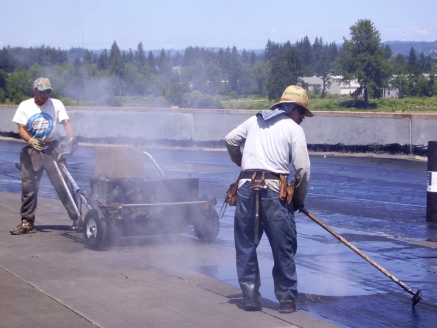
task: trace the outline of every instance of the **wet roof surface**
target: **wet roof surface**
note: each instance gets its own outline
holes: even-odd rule
[[[345,326],[358,327],[434,327],[437,314],[437,249],[437,224],[426,222],[426,162],[389,158],[343,157],[311,155],[311,176],[310,187],[306,202],[306,208],[366,254],[415,291],[420,288],[423,292],[423,301],[412,310],[411,303],[412,296],[302,213],[296,215],[298,234],[298,251],[296,259],[299,281],[299,308]],[[218,199],[217,212],[221,207],[225,190],[237,177],[239,170],[229,159],[225,151],[178,150],[149,149],[148,151],[160,165],[167,177],[200,177],[200,193]],[[21,184],[19,172],[13,164],[18,161],[18,153],[23,143],[0,141],[0,191],[20,193]],[[89,189],[89,178],[93,175],[94,148],[82,146],[69,160],[69,169],[81,188]],[[261,292],[265,300],[275,302],[271,272],[273,262],[268,242],[264,236],[258,249],[262,283]],[[231,263],[226,266],[197,267],[197,271],[237,287],[235,264]],[[233,220],[234,208],[228,207],[222,219],[217,243],[233,248]],[[44,174],[39,196],[50,198],[58,198]],[[431,247],[423,246],[427,241]]]

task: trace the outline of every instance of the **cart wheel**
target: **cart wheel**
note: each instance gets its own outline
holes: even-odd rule
[[[211,243],[215,241],[218,234],[219,228],[219,220],[218,213],[212,205],[209,205],[207,210],[202,212],[205,217],[203,220],[199,220],[194,226],[195,233],[199,240],[204,243]],[[202,200],[206,200],[203,198],[202,196]]]
[[[87,213],[85,217],[83,234],[86,243],[89,248],[97,250],[101,249],[103,245],[107,235],[107,224],[101,219],[99,217],[98,211],[94,209],[90,209]]]

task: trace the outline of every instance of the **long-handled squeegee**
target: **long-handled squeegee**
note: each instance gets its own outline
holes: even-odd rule
[[[301,208],[300,211],[302,212],[334,236],[343,243],[350,248],[364,259],[371,264],[404,289],[404,290],[413,295],[412,302],[413,309],[417,303],[419,303],[422,298],[422,292],[420,289],[415,292],[403,282],[401,281],[392,274],[369,257],[336,232],[311,213],[305,208]]]

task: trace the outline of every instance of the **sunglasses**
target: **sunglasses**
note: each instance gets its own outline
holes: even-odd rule
[[[49,89],[43,91],[39,91],[40,94],[51,94],[51,90]]]

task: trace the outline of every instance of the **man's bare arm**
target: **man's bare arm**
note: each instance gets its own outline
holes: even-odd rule
[[[29,133],[26,125],[20,124],[18,124],[18,131],[19,135],[24,141],[29,142],[30,139],[32,139],[32,137]]]
[[[73,138],[74,138],[74,131],[72,126],[70,122],[70,120],[63,120],[62,123],[64,126],[66,133],[67,136],[69,140]]]

